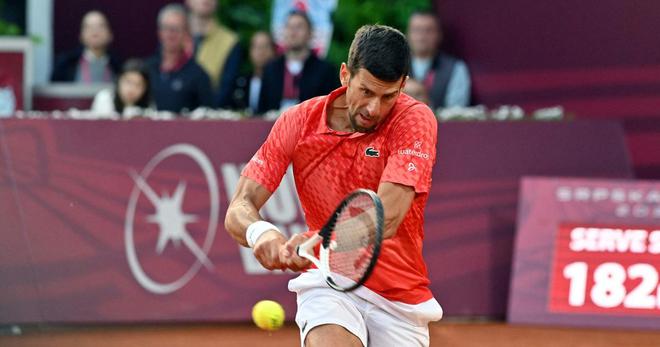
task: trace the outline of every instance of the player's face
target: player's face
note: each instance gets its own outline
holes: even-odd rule
[[[406,76],[402,77],[397,81],[391,82],[383,81],[375,77],[366,69],[360,68],[357,73],[351,76],[350,72],[345,64],[341,65],[340,77],[343,85],[347,86],[346,94],[346,98],[348,109],[349,120],[354,131],[361,132],[372,132],[384,120],[391,110],[395,103],[405,83]]]

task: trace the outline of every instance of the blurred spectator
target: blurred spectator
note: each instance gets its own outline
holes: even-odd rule
[[[258,112],[263,113],[270,110],[283,109],[313,97],[327,94],[339,86],[339,79],[335,68],[330,64],[318,58],[310,49],[310,42],[312,35],[312,28],[310,20],[304,12],[293,11],[288,16],[284,30],[285,54],[273,60],[264,67],[263,79],[259,103]]]
[[[108,51],[109,46],[112,41],[113,37],[108,21],[104,14],[98,11],[90,11],[84,15],[81,24],[80,40],[81,46],[71,51],[65,52],[57,56],[53,68],[50,81],[58,82],[101,83],[108,83],[112,82],[115,75],[119,70],[120,66],[119,60]]]
[[[190,41],[186,9],[180,4],[170,4],[163,7],[158,14],[158,34],[161,50],[147,61],[152,93],[157,109],[178,113],[186,109],[191,111],[201,106],[210,107],[212,103],[211,87],[209,78],[202,68],[195,62],[190,52],[185,50]]]
[[[468,106],[470,102],[471,85],[469,73],[466,64],[462,60],[439,51],[443,36],[439,19],[431,12],[416,12],[409,19],[407,34],[412,53],[411,65],[411,77],[424,84],[428,92],[432,109],[440,107],[463,106]]]
[[[196,61],[206,72],[209,76],[214,93],[214,106],[223,108],[227,107],[231,101],[232,85],[238,76],[242,60],[242,53],[237,35],[233,32],[220,24],[216,18],[217,0],[186,0],[186,4],[190,11],[189,24],[193,39]]]
[[[251,36],[249,52],[251,70],[248,74],[243,74],[236,79],[232,96],[232,107],[236,109],[249,109],[252,113],[256,113],[258,108],[264,66],[275,56],[276,52],[275,44],[273,38],[268,32],[262,31],[258,31]]]
[[[429,105],[429,97],[426,89],[423,84],[411,78],[409,78],[406,83],[403,89],[403,92],[414,98],[419,101]]]
[[[99,92],[95,97],[93,102],[91,111],[96,114],[101,115],[110,115],[137,116],[142,114],[145,110],[151,106],[151,104],[148,70],[141,60],[131,59],[124,64],[120,73],[116,81],[113,89],[105,89]]]

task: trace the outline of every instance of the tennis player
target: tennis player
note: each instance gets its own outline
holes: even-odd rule
[[[263,266],[269,269],[309,270],[289,282],[289,290],[297,293],[297,317],[302,346],[429,346],[428,322],[442,318],[442,309],[428,288],[427,270],[422,256],[423,226],[423,211],[428,197],[435,158],[437,123],[431,110],[425,105],[402,93],[409,71],[410,53],[405,36],[395,28],[379,25],[365,25],[357,31],[350,48],[348,62],[341,65],[340,78],[342,86],[328,95],[308,100],[285,111],[274,125],[267,139],[244,169],[225,219],[226,230],[242,245],[253,248],[254,254]],[[376,191],[383,204],[385,215],[385,239],[374,271],[363,287],[347,293],[335,291],[328,286],[318,270],[308,269],[310,263],[296,254],[295,247],[320,230],[341,199],[357,188],[366,188]],[[291,162],[299,196],[310,232],[292,236],[289,240],[273,225],[262,220],[258,212],[278,186],[287,168]]]

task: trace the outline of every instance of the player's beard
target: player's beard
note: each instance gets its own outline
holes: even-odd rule
[[[349,120],[351,124],[352,129],[357,132],[364,133],[369,133],[374,132],[378,124],[377,121],[373,126],[366,128],[368,127],[363,127],[357,124],[357,119],[356,119],[359,112],[350,112],[349,110]]]

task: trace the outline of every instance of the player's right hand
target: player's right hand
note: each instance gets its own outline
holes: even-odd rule
[[[285,264],[287,268],[293,271],[301,271],[307,269],[311,265],[310,261],[297,255],[297,247],[309,238],[304,234],[296,234],[289,239],[281,250],[280,255],[281,261]]]
[[[284,246],[286,242],[286,239],[282,233],[272,230],[261,235],[258,239],[253,248],[253,253],[262,266],[269,270],[273,270],[278,269],[283,270],[287,269],[287,265],[281,261],[280,251]]]

